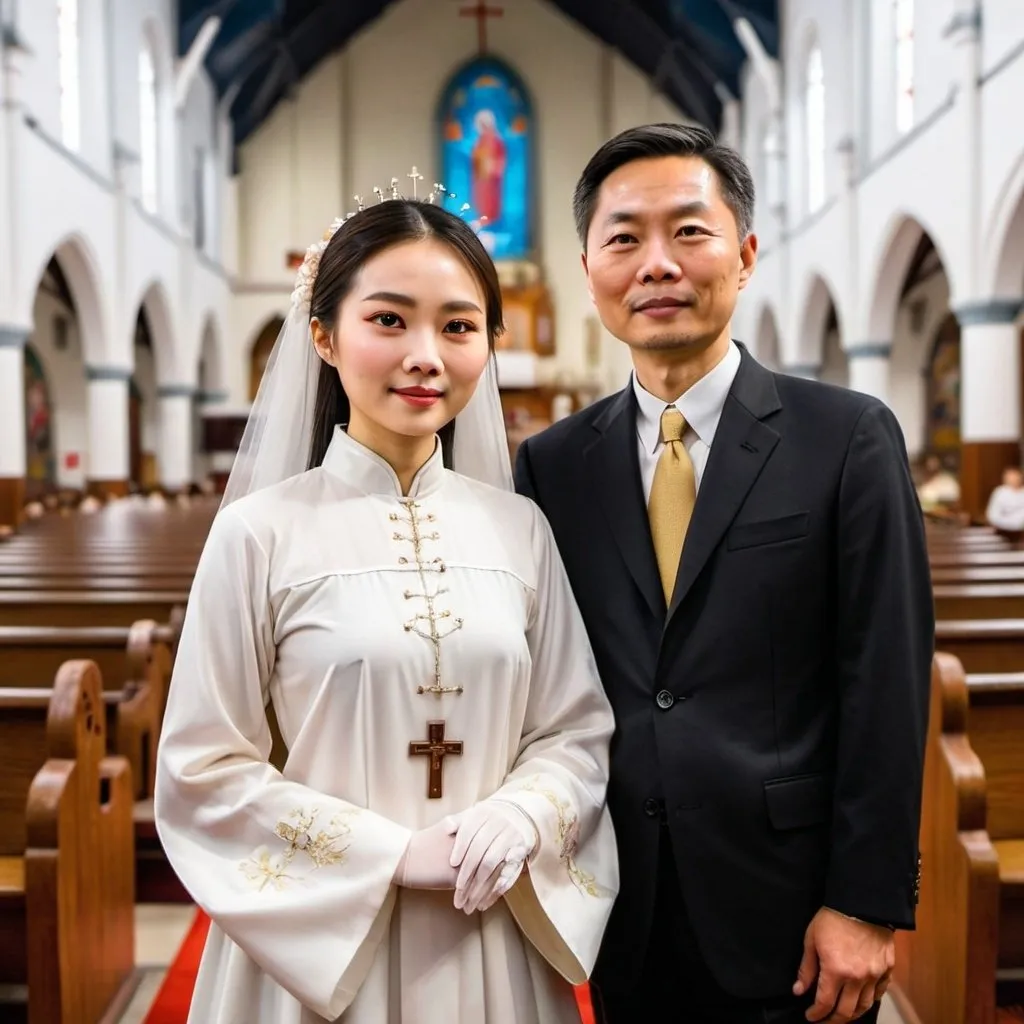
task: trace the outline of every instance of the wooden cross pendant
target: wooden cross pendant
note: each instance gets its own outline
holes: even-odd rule
[[[409,745],[409,756],[429,755],[428,799],[436,799],[442,796],[443,759],[449,754],[462,756],[463,750],[463,741],[444,740],[445,722],[441,720],[428,722],[428,739],[424,741],[411,741]]]

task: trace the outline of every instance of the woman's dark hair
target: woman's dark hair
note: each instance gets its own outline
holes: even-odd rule
[[[340,305],[348,294],[358,273],[368,261],[388,248],[408,242],[431,239],[447,244],[464,262],[484,293],[486,308],[486,328],[490,349],[503,328],[501,290],[494,264],[473,230],[463,219],[435,204],[415,200],[392,199],[367,207],[341,225],[331,239],[322,255],[312,289],[310,317],[315,318],[329,331],[333,330]],[[315,400],[312,437],[308,468],[320,467],[338,424],[349,422],[350,404],[335,367],[325,362],[320,367]],[[446,466],[452,466],[454,419],[439,430]]]

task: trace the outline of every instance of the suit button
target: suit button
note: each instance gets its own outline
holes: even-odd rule
[[[662,690],[657,694],[656,699],[657,706],[664,710],[671,708],[675,702],[674,696],[666,690]]]
[[[647,816],[652,817],[657,817],[661,812],[662,806],[661,801],[654,798],[648,798],[644,803],[644,811]]]

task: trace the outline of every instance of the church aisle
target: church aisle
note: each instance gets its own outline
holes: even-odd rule
[[[144,1024],[146,1017],[156,998],[169,966],[173,963],[196,915],[196,908],[189,904],[138,904],[136,908],[135,920],[136,932],[135,964],[144,975],[135,994],[118,1024]]]
[[[118,1024],[146,1024],[147,1016],[154,1004],[169,968],[174,962],[196,916],[196,908],[189,904],[141,904],[136,907],[136,964],[144,974],[135,995]],[[905,1024],[890,997],[886,995],[877,1024]],[[175,1024],[187,1024],[184,1018]]]

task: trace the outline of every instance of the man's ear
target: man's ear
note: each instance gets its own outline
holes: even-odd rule
[[[333,365],[334,361],[333,343],[331,334],[317,317],[310,320],[310,326],[314,347],[322,360],[327,363]]]
[[[756,234],[750,233],[741,244],[740,251],[740,267],[738,284],[740,291],[744,289],[748,283],[755,269],[757,261],[758,241]]]

